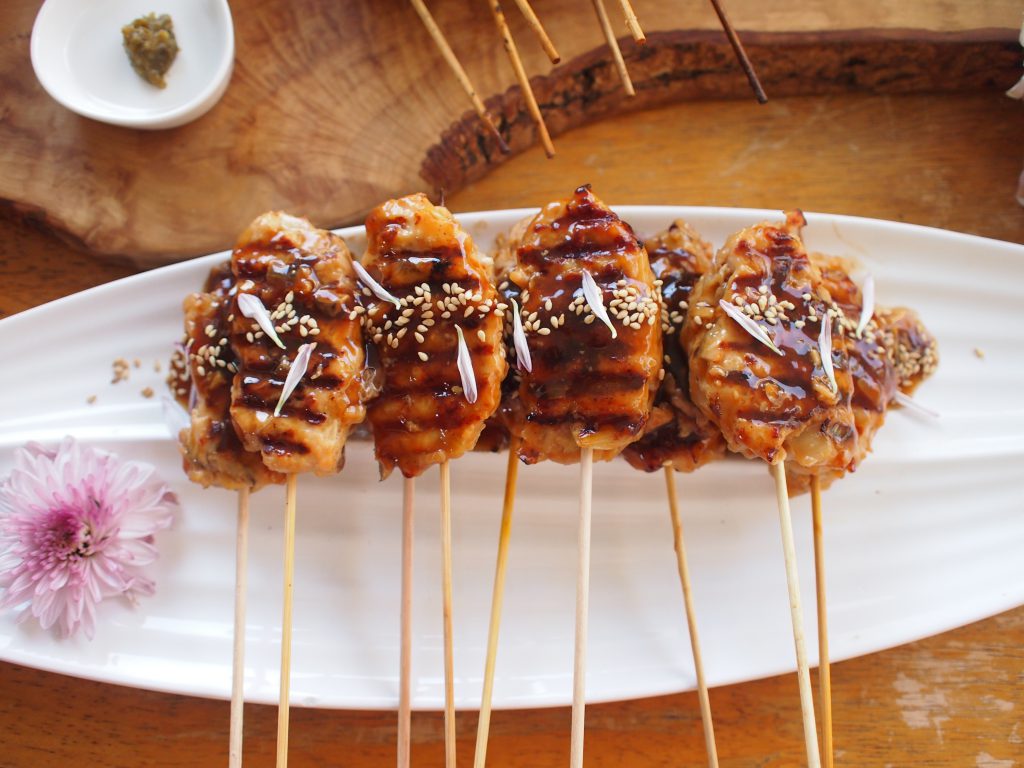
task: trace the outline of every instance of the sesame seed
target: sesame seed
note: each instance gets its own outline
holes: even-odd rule
[[[478,339],[482,342],[486,342],[487,340],[486,335],[483,329],[478,329],[477,334]]]
[[[543,335],[545,336],[550,334],[551,333],[551,329],[547,328],[541,328],[537,330],[537,334]]]
[[[420,360],[424,362],[428,361],[428,356],[425,352],[421,351],[418,351],[418,356]]]
[[[473,312],[475,308],[473,305],[471,305],[466,307],[466,309],[464,313],[464,317],[469,317]]]
[[[417,331],[415,333],[414,331],[414,336],[417,342],[421,344],[425,342],[425,338],[421,332]]]

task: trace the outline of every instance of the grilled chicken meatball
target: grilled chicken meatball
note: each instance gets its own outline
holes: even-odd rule
[[[687,356],[679,341],[679,335],[687,314],[690,292],[700,276],[709,269],[713,256],[712,247],[686,222],[680,220],[673,223],[667,230],[648,239],[645,243],[653,273],[659,282],[662,296],[661,324],[664,353],[664,377],[659,387],[651,418],[644,436],[624,449],[623,456],[635,468],[650,472],[669,465],[682,472],[690,472],[708,462],[725,456],[725,445],[720,431],[699,412],[690,399]]]
[[[911,395],[920,383],[933,374],[938,364],[938,350],[936,340],[924,325],[913,310],[901,307],[877,309],[875,315],[881,334],[881,341],[896,372],[899,390],[906,395]]]
[[[343,239],[314,227],[306,220],[275,211],[259,216],[242,235],[231,257],[238,292],[256,296],[268,310],[285,349],[280,349],[251,318],[243,316],[236,297],[232,307],[230,342],[237,356],[239,369],[232,390],[231,417],[246,449],[260,452],[268,469],[289,474],[310,471],[322,476],[338,471],[343,464],[345,443],[350,428],[364,419],[362,379],[364,352],[351,256]],[[305,374],[276,417],[274,411],[298,348],[305,343],[316,343]]]
[[[720,428],[730,450],[771,463],[790,461],[802,471],[852,470],[858,459],[857,431],[851,403],[854,389],[845,337],[833,329],[832,354],[835,388],[826,374],[819,351],[819,338],[825,313],[831,310],[831,298],[824,286],[820,270],[809,259],[800,237],[804,217],[796,211],[781,225],[764,223],[743,230],[729,238],[691,293],[689,315],[681,336],[689,357],[691,397],[698,409]],[[729,302],[770,335],[781,355],[754,338],[720,306],[719,301]]]
[[[258,489],[267,484],[284,482],[284,477],[267,469],[258,454],[246,451],[237,436],[230,418],[231,387],[237,364],[226,335],[235,282],[229,262],[212,269],[203,292],[190,295],[184,300],[185,326],[185,357],[178,357],[184,367],[179,369],[172,364],[173,384],[177,398],[189,411],[190,425],[179,433],[179,444],[183,457],[183,467],[190,480],[205,487],[214,486],[236,490],[244,488]]]
[[[567,200],[546,205],[514,240],[516,263],[507,276],[521,291],[521,315],[533,370],[520,369],[519,401],[522,409],[513,430],[519,439],[518,455],[528,465],[546,459],[562,463],[578,462],[581,448],[592,448],[598,460],[614,457],[641,434],[649,419],[661,367],[662,350],[659,320],[660,307],[647,254],[630,227],[594,196],[588,187],[581,187]],[[615,334],[592,311],[584,295],[584,271],[593,278],[605,304]]]
[[[366,221],[367,251],[361,264],[378,284],[399,301],[400,306],[381,298],[364,285],[361,298],[366,308],[366,334],[374,344],[382,380],[380,395],[369,404],[368,417],[383,478],[397,466],[406,477],[416,477],[430,466],[458,457],[475,446],[486,421],[500,404],[501,383],[507,369],[501,329],[506,306],[500,301],[490,275],[491,266],[446,208],[433,206],[425,195],[418,194],[386,202],[371,212]],[[476,400],[464,389],[457,360],[459,347],[457,327],[461,329],[470,356],[476,388]]]

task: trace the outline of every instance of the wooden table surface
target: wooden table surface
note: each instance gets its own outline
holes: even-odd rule
[[[554,162],[532,149],[448,201],[455,211],[538,204],[587,180],[612,203],[677,203],[802,208],[903,220],[1024,242],[1024,211],[1014,199],[1021,164],[1022,107],[995,92],[941,96],[838,96],[779,99],[762,108],[745,101],[684,104],[617,118],[564,135]],[[833,665],[833,690],[838,764],[844,766],[977,766],[999,768],[1024,765],[1024,607],[906,646]],[[87,764],[102,766],[206,766],[226,763],[228,703],[127,689],[0,664],[0,767],[25,768]],[[588,707],[586,759],[589,766],[699,766],[705,764],[697,696],[684,694]],[[711,691],[722,766],[790,766],[804,762],[796,679],[788,675]],[[0,314],[7,315],[135,271],[127,262],[95,258],[72,249],[9,212],[0,214]],[[292,766],[380,766],[394,764],[395,714],[295,709],[292,715]],[[570,714],[562,709],[497,712],[492,723],[491,766],[566,765]],[[251,706],[246,711],[246,765],[272,766],[276,715],[273,707]],[[443,765],[443,731],[439,713],[414,715],[413,756],[415,765]],[[465,766],[472,758],[476,713],[458,715],[459,759]]]

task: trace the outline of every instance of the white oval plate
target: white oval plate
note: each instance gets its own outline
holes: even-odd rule
[[[918,400],[942,413],[938,420],[893,412],[861,470],[825,493],[831,644],[835,660],[864,654],[962,625],[1024,602],[1024,463],[1020,287],[1024,282],[1024,247],[917,226],[810,213],[806,237],[809,248],[858,257],[876,276],[879,303],[915,306],[941,341],[940,371],[918,392]],[[164,363],[181,328],[181,300],[225,254],[217,254],[102,286],[0,321],[5,374],[0,381],[0,472],[9,471],[13,449],[28,440],[56,441],[65,434],[157,465],[180,495],[184,511],[173,530],[159,536],[158,594],[133,608],[114,600],[101,606],[95,641],[62,639],[0,615],[0,657],[11,662],[109,682],[203,696],[229,695],[232,633],[235,496],[192,486],[185,480],[158,402],[139,396],[145,385],[164,391],[153,361]],[[297,705],[390,709],[397,699],[401,480],[379,483],[369,443],[352,442],[343,474],[331,479],[301,478],[299,489],[292,693]],[[597,702],[691,689],[694,679],[661,474],[647,476],[619,461],[595,467],[588,699]],[[707,676],[714,686],[773,675],[795,667],[779,532],[771,482],[763,466],[736,459],[678,479]],[[521,470],[494,698],[499,707],[561,706],[570,702],[578,473],[574,467],[541,465]],[[457,706],[478,707],[505,462],[504,455],[471,455],[454,464],[454,629]],[[280,625],[283,491],[275,487],[253,496],[245,693],[253,701],[277,701]],[[413,662],[415,707],[443,706],[437,471],[417,482]],[[717,245],[736,229],[779,213],[738,209],[622,207],[619,211],[644,236],[682,215]],[[808,505],[805,497],[793,503],[807,633],[814,638],[813,566]],[[471,213],[459,217],[483,247],[530,210]],[[130,381],[110,386],[111,362],[118,357],[141,360]],[[340,232],[361,253],[361,227]]]

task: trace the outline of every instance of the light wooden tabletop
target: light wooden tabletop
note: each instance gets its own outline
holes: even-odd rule
[[[455,211],[537,205],[587,180],[610,203],[669,203],[801,208],[904,220],[1024,243],[1024,211],[1013,199],[1021,166],[1022,107],[995,92],[941,96],[837,96],[778,99],[761,108],[747,101],[686,104],[616,118],[562,136],[557,159],[549,162],[534,148],[448,201]],[[1002,768],[1024,765],[1024,607],[902,647],[833,665],[833,690],[838,766],[976,766]],[[133,690],[0,664],[0,765],[9,768],[44,768],[80,764],[107,766],[206,766],[226,763],[228,703]],[[685,694],[588,707],[586,757],[588,766],[705,766],[697,697]],[[803,752],[796,677],[789,675],[711,691],[722,766],[786,766],[802,764]],[[135,271],[128,263],[89,257],[8,211],[0,215],[0,317]],[[395,763],[395,714],[295,709],[292,714],[291,761],[292,766],[385,766]],[[569,748],[568,709],[496,712],[491,729],[491,766],[565,766]],[[246,765],[267,766],[274,764],[275,708],[251,705],[246,712]],[[443,734],[440,714],[415,714],[413,726],[413,760],[415,765],[443,765]],[[459,760],[471,762],[476,713],[458,715]]]

